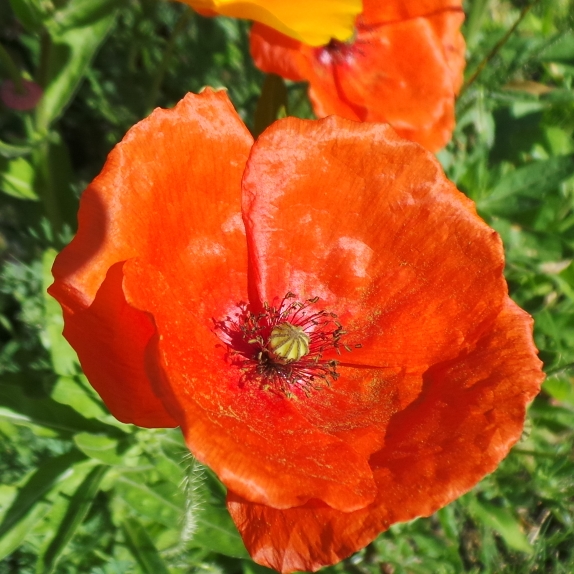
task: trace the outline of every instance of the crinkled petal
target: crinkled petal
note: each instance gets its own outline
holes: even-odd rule
[[[443,40],[435,33],[441,21],[448,19],[456,20],[459,27],[464,17],[462,13],[453,14],[448,12],[436,15],[431,18],[418,18],[376,27],[372,30],[361,29],[350,53],[335,64],[333,70],[341,98],[356,107],[361,108],[360,119],[364,121],[388,122],[404,137],[420,143],[432,151],[442,148],[450,139],[454,125],[454,91],[452,62],[446,58]],[[455,26],[451,43],[460,33]],[[313,98],[318,98],[315,90]],[[463,68],[458,69],[459,76]]]
[[[240,182],[252,140],[224,93],[205,92],[199,96],[188,95],[174,110],[159,110],[132,129],[121,144],[113,151],[103,171],[86,192],[82,200],[79,234],[58,258],[53,270],[57,281],[51,291],[70,312],[68,328],[95,387],[108,399],[119,419],[141,421],[150,414],[134,412],[143,401],[131,400],[139,387],[162,400],[157,403],[169,413],[169,424],[180,423],[191,451],[212,467],[227,485],[250,499],[279,507],[299,505],[316,496],[342,511],[360,508],[371,502],[375,493],[371,470],[365,457],[343,441],[316,428],[297,412],[287,399],[259,389],[242,388],[242,369],[229,363],[224,345],[217,335],[214,321],[222,321],[247,299],[247,254],[245,232],[240,213],[241,193]],[[114,360],[96,360],[107,353],[114,353]],[[131,380],[129,366],[140,368]],[[98,321],[99,327],[95,337],[90,327]],[[130,347],[134,333],[142,334]],[[277,481],[277,473],[283,474],[285,481]],[[124,363],[116,365],[127,351]]]
[[[359,368],[352,366],[338,365],[339,378],[332,384],[312,393],[304,400],[296,401],[293,407],[315,427],[344,441],[367,459],[383,446],[388,422],[394,414],[402,410],[419,396],[422,386],[422,374],[408,373],[401,369]]]
[[[55,281],[49,292],[61,303],[66,315],[66,335],[74,346],[93,386],[98,390],[116,417],[123,421],[150,426],[174,426],[174,419],[166,413],[163,396],[169,395],[168,389],[154,388],[144,371],[145,350],[155,331],[153,320],[140,309],[129,308],[123,295],[122,270],[113,266],[137,256],[152,262],[184,290],[190,310],[199,315],[206,312],[209,317],[225,311],[225,305],[246,298],[246,249],[240,210],[240,182],[252,139],[224,93],[206,91],[200,95],[188,95],[172,110],[158,110],[130,130],[124,139],[111,153],[101,173],[82,195],[78,234],[56,259],[53,270]],[[210,289],[200,290],[196,277],[198,261],[202,271],[210,273]],[[154,401],[154,394],[163,397]]]
[[[308,79],[309,74],[310,56],[312,48],[269,27],[255,22],[251,29],[250,38],[250,51],[255,63],[259,69],[267,73],[273,73],[293,81],[302,81]]]
[[[431,514],[468,490],[485,475],[493,471],[521,434],[526,406],[539,390],[543,377],[532,341],[531,318],[508,299],[493,326],[472,349],[464,351],[455,359],[435,365],[424,374],[424,395],[405,410],[396,414],[389,423],[385,445],[372,459],[379,495],[371,506],[352,513],[338,512],[317,501],[312,501],[302,507],[280,510],[247,502],[231,491],[228,495],[228,507],[250,553],[256,562],[284,573],[306,570],[315,571],[322,567],[339,561],[363,547],[393,523]]]
[[[118,262],[110,268],[91,305],[85,306],[80,293],[62,279],[51,286],[50,293],[62,303],[64,316],[64,335],[78,354],[84,373],[115,417],[120,421],[146,427],[174,427],[179,425],[166,410],[162,400],[157,396],[162,390],[153,387],[145,371],[144,358],[145,350],[155,330],[152,322],[147,315],[133,308],[126,302],[122,287],[123,277],[123,262]],[[65,259],[60,257],[58,262],[60,274],[65,270]],[[88,208],[84,205],[84,215]]]
[[[431,16],[438,13],[447,11],[458,12],[462,12],[462,0],[389,0],[382,2],[379,0],[363,0],[363,11],[360,17],[362,23],[368,26],[373,26],[421,17]]]
[[[422,373],[431,363],[458,355],[459,350],[473,343],[498,314],[506,297],[506,284],[502,274],[503,254],[499,236],[477,216],[473,204],[448,181],[433,156],[417,145],[398,138],[390,127],[378,124],[360,124],[332,116],[317,123],[290,118],[275,123],[255,143],[243,178],[245,220],[249,250],[251,297],[272,304],[291,290],[301,300],[320,296],[319,306],[336,313],[348,333],[342,341],[363,346],[337,358],[347,364],[403,369],[407,373]]]
[[[442,148],[449,140],[455,125],[454,100],[463,80],[465,42],[459,30],[465,16],[458,2],[430,0],[426,2],[367,2],[363,13],[357,21],[356,36],[347,44],[330,44],[317,49],[286,38],[262,26],[254,26],[251,35],[251,51],[256,65],[264,71],[281,75],[292,80],[306,80],[310,83],[309,94],[316,114],[321,117],[333,114],[359,121],[388,122],[404,137],[419,143],[432,151]]]
[[[335,72],[335,66],[334,62],[324,63],[317,59],[317,49],[287,37],[272,29],[260,24],[255,24],[252,28],[250,36],[250,50],[256,66],[264,72],[276,74],[293,81],[310,81],[309,95],[315,112],[318,117],[324,117],[332,114],[359,121],[365,111],[348,101],[342,93]]]
[[[264,24],[288,36],[311,45],[321,45],[327,43],[332,37],[344,41],[352,36],[355,18],[361,11],[362,7],[362,0],[319,0],[311,3],[304,0],[179,0],[188,4],[200,12],[205,14],[214,13],[232,17],[250,19]]]
[[[312,498],[320,498],[332,506],[342,509],[361,508],[371,502],[375,492],[371,470],[365,457],[337,437],[328,434],[309,423],[286,397],[245,382],[242,371],[227,360],[226,349],[209,322],[188,307],[184,291],[150,264],[135,259],[126,263],[125,289],[131,304],[147,311],[153,316],[160,336],[154,347],[150,346],[150,365],[158,365],[159,369],[151,376],[161,379],[172,394],[174,415],[181,424],[189,448],[197,458],[211,467],[227,487],[249,499],[282,508],[299,505]],[[198,268],[199,290],[204,293],[214,281],[213,275]]]

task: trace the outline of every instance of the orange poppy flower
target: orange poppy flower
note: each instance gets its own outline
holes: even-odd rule
[[[130,130],[81,199],[78,234],[56,259],[51,294],[63,305],[66,337],[77,351],[87,377],[119,420],[144,426],[180,426],[192,453],[216,472],[229,491],[228,507],[254,560],[283,572],[315,569],[339,560],[363,546],[393,522],[429,514],[459,496],[494,469],[520,435],[526,406],[539,389],[542,375],[532,340],[530,317],[509,300],[503,273],[503,251],[498,235],[477,216],[473,203],[454,188],[430,153],[400,137],[387,125],[354,122],[334,116],[317,122],[288,118],[271,125],[255,143],[224,93],[208,91],[186,97],[172,110],[158,110]]]
[[[450,140],[455,123],[454,102],[463,80],[465,42],[459,30],[464,18],[460,0],[365,0],[363,12],[357,19],[355,37],[347,43],[334,40],[318,49],[288,38],[261,24],[254,25],[251,34],[251,52],[257,66],[265,72],[277,74],[291,80],[310,82],[309,95],[317,116],[322,117],[333,114],[359,121],[388,122],[405,138],[418,142],[431,151],[437,151]]]
[[[288,36],[311,45],[321,45],[333,38],[343,41],[348,40],[352,36],[355,17],[362,11],[362,0],[316,0],[310,3],[304,0],[178,0],[189,5],[200,13],[207,16],[222,15],[253,20],[264,24]]]

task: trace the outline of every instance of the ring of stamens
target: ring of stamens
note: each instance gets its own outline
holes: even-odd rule
[[[228,359],[242,370],[242,382],[253,382],[262,388],[280,392],[291,397],[298,389],[307,395],[312,391],[329,385],[338,378],[337,360],[323,359],[323,355],[327,350],[334,349],[340,354],[340,339],[345,333],[335,314],[321,309],[317,310],[318,297],[297,302],[295,294],[288,292],[277,307],[265,303],[262,312],[254,314],[246,303],[240,303],[236,313],[214,323],[220,339],[228,346]]]

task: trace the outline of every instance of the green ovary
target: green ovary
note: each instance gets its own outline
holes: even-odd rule
[[[309,337],[302,328],[293,325],[290,323],[286,322],[275,326],[271,332],[269,339],[269,347],[275,357],[279,360],[286,363],[297,361],[309,353],[309,345],[310,341]]]

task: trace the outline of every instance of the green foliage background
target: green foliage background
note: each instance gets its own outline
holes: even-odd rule
[[[178,430],[144,430],[119,423],[109,415],[81,372],[74,353],[61,336],[62,322],[59,306],[45,294],[54,256],[74,233],[78,197],[125,131],[157,106],[170,107],[188,91],[198,91],[204,86],[224,86],[247,125],[256,132],[277,109],[302,117],[313,117],[304,85],[267,80],[265,96],[255,114],[265,78],[251,63],[248,48],[248,23],[223,18],[203,19],[182,5],[154,0],[13,0],[0,2],[0,44],[19,69],[45,87],[45,96],[36,111],[24,113],[0,108],[0,555],[0,574],[230,573],[257,574],[267,571],[251,562],[224,507],[224,486],[187,454]],[[451,144],[438,155],[448,175],[478,206],[480,214],[503,236],[507,257],[507,276],[512,297],[535,317],[535,338],[548,375],[543,391],[530,408],[524,437],[498,469],[471,492],[429,518],[394,526],[364,550],[324,572],[341,573],[574,572],[574,57],[574,9],[568,0],[474,0],[466,2],[467,84],[457,104],[458,125]],[[9,66],[0,59],[0,78],[8,78]]]

